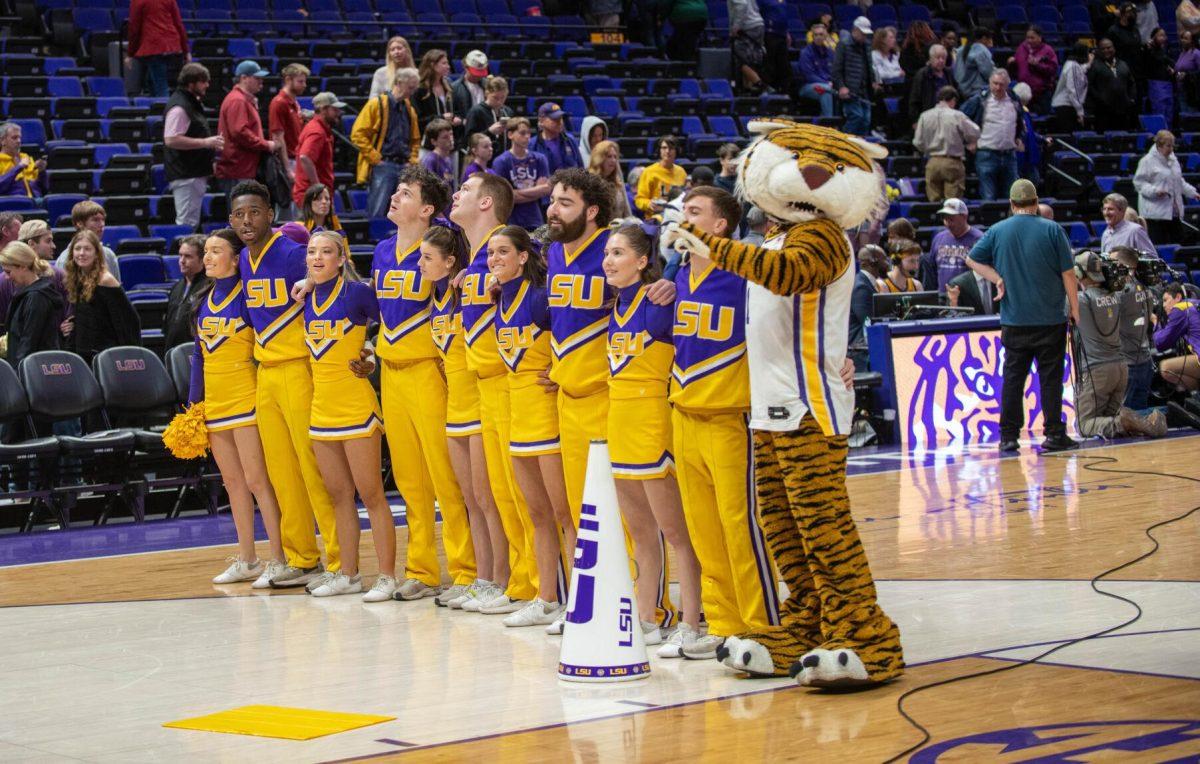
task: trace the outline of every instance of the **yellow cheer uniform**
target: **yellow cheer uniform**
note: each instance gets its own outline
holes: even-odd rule
[[[316,285],[305,306],[305,322],[306,344],[310,352],[313,377],[313,392],[309,434],[313,440],[336,441],[367,437],[383,430],[378,398],[368,379],[355,376],[348,364],[358,360],[365,343],[367,323],[379,320],[379,307],[370,285],[346,280],[340,277]]]
[[[447,384],[447,399],[445,425],[446,435],[450,437],[465,437],[481,433],[479,391],[476,376],[467,368],[461,309],[456,290],[450,287],[450,280],[448,276],[433,287],[430,327],[434,343],[442,360]]]
[[[557,399],[539,383],[539,376],[550,368],[551,358],[548,306],[545,288],[533,287],[525,278],[518,278],[503,285],[495,321],[499,353],[508,370],[511,423],[509,447],[511,455],[525,457],[559,452],[559,435]]]
[[[192,358],[189,402],[194,403],[201,400],[205,402],[205,424],[209,432],[223,431],[255,424],[256,370],[253,360],[254,337],[239,276],[234,276],[214,280],[213,287],[197,310],[195,347]]]
[[[656,306],[646,298],[646,285],[640,283],[621,289],[608,326],[609,393],[608,432],[609,449],[614,476],[620,479],[646,480],[663,477],[673,471],[671,410],[668,401],[668,382],[674,354],[672,340],[673,306]]]

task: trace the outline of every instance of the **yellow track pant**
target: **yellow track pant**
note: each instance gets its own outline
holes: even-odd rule
[[[446,381],[436,361],[429,359],[405,363],[383,362],[381,382],[383,415],[394,480],[405,502],[408,536],[404,577],[417,579],[433,587],[441,584],[441,572],[435,542],[435,497],[442,516],[443,541],[451,583],[468,585],[475,580],[476,570],[470,527],[463,497],[451,464],[445,433],[447,392]]]
[[[321,560],[314,532],[314,518],[324,540],[327,570],[340,570],[340,562],[333,507],[316,463],[308,435],[313,393],[313,382],[307,358],[274,364],[260,364],[257,372],[256,417],[269,477],[280,507],[282,543],[289,566],[311,568]]]

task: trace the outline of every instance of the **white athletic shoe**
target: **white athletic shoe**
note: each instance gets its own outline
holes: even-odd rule
[[[362,601],[370,603],[387,601],[391,600],[397,585],[394,577],[384,575],[380,575],[376,580],[372,588],[362,596]]]
[[[694,660],[702,660],[715,659],[717,648],[723,643],[725,638],[717,635],[704,635],[683,644],[681,651],[684,658]]]
[[[466,587],[462,593],[458,596],[447,600],[447,606],[451,609],[462,609],[463,605],[474,598],[476,592],[482,591],[486,587],[492,586],[491,582],[477,578],[473,583]]]
[[[648,647],[662,644],[664,640],[664,629],[661,629],[656,623],[645,621],[640,621],[643,632],[644,644]]]
[[[307,585],[320,576],[324,571],[323,565],[319,562],[310,568],[301,568],[287,564],[281,572],[270,580],[271,588],[288,588]]]
[[[337,574],[331,571],[325,571],[323,570],[305,585],[305,589],[307,593],[312,594],[314,590],[332,581]]]
[[[339,571],[338,573],[332,575],[331,579],[314,589],[311,593],[314,597],[323,597],[358,593],[362,591],[362,580],[361,575],[356,575],[352,578]]]
[[[496,597],[479,608],[479,612],[486,615],[507,614],[517,612],[526,606],[527,601],[512,599],[502,592]]]
[[[439,607],[450,607],[450,602],[461,597],[465,596],[469,587],[464,584],[454,584],[436,596],[434,598],[435,605]]]
[[[694,629],[685,623],[681,623],[669,637],[659,648],[656,653],[658,657],[666,659],[679,658],[683,657],[682,649],[685,645],[690,646],[703,636],[703,632]]]
[[[553,623],[564,609],[562,605],[556,602],[547,602],[536,597],[522,608],[503,619],[503,623],[507,627],[545,626]]]
[[[252,589],[266,589],[271,587],[271,580],[282,573],[287,567],[285,562],[275,560],[271,560],[266,562],[265,568],[262,573],[252,584]]]
[[[562,636],[565,626],[566,612],[565,606],[555,621],[546,627],[546,634],[552,636]]]
[[[430,586],[419,580],[414,578],[409,578],[404,581],[396,590],[392,598],[399,601],[412,601],[427,597],[436,596],[440,591],[440,587],[436,587]]]
[[[253,562],[247,562],[235,557],[230,557],[231,564],[226,570],[212,579],[213,584],[226,584],[237,583],[257,579],[262,572],[263,563],[260,559]]]
[[[468,612],[479,612],[481,607],[490,602],[497,597],[503,594],[503,590],[497,585],[487,581],[483,586],[472,587],[471,593],[467,600],[464,600],[461,605],[461,609]]]

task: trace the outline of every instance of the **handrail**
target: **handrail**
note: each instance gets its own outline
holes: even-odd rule
[[[1060,145],[1068,151],[1086,160],[1090,165],[1094,167],[1095,161],[1091,156],[1060,138],[1054,137],[1053,139],[1054,143]]]
[[[1078,187],[1084,188],[1085,184],[1071,175],[1052,165],[1047,165],[1047,169],[1060,175]]]

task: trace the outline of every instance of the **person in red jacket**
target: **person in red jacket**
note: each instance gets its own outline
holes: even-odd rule
[[[175,0],[131,0],[128,24],[129,35],[127,55],[125,61],[127,67],[136,61],[142,68],[143,87],[152,97],[164,98],[169,95],[169,83],[174,82],[184,63],[190,60],[188,37],[183,25],[178,5]]]
[[[226,143],[215,164],[215,174],[227,196],[237,184],[243,181],[256,179],[260,162],[264,159],[264,155],[276,152],[278,147],[275,141],[264,138],[263,127],[256,98],[263,86],[263,78],[269,74],[254,61],[247,60],[239,63],[235,70],[235,84],[222,103],[219,114],[218,130]]]
[[[334,187],[333,138],[332,129],[340,124],[343,111],[348,106],[330,92],[320,92],[313,99],[314,116],[301,131],[296,151],[296,168],[292,196],[297,209],[302,208],[306,191],[313,184],[320,183],[332,191]]]

